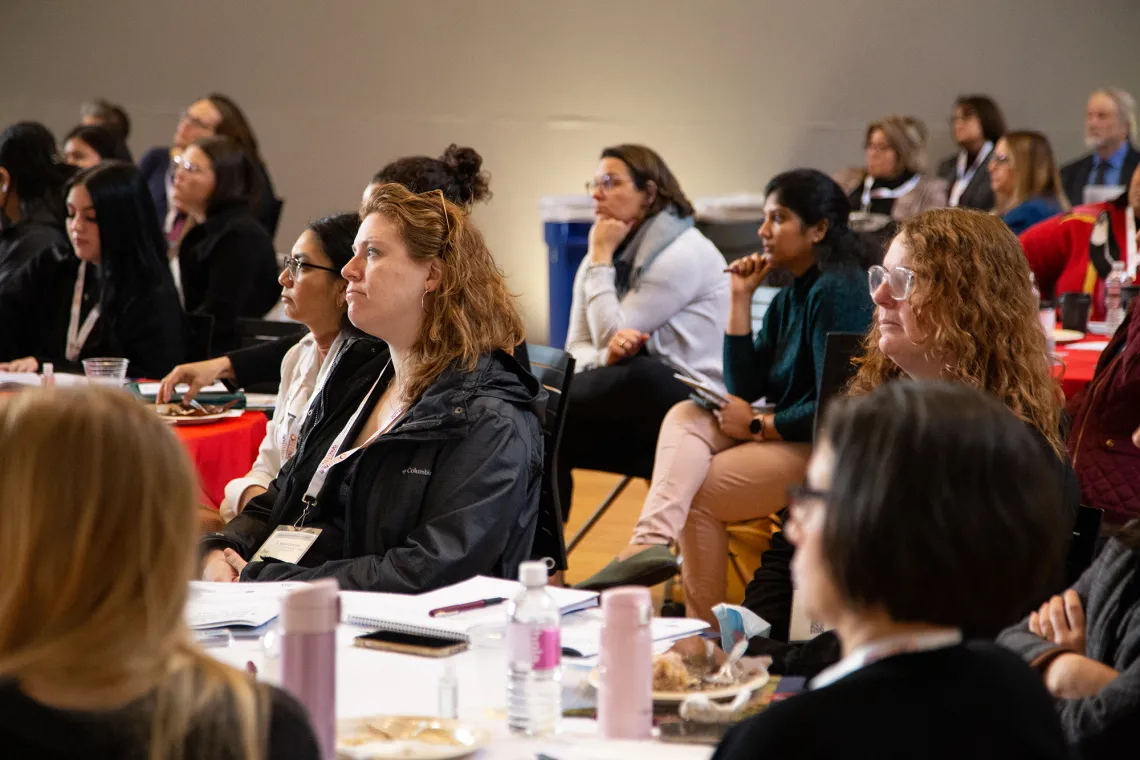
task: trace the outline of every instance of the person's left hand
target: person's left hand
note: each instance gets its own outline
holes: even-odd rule
[[[1043,674],[1046,687],[1054,697],[1061,699],[1077,699],[1095,696],[1119,675],[1118,671],[1096,660],[1081,655],[1065,653],[1054,658],[1048,665]]]
[[[17,373],[36,372],[39,368],[39,364],[36,358],[31,356],[27,356],[4,363],[0,363],[0,371]]]
[[[1084,656],[1086,632],[1085,617],[1079,595],[1072,589],[1068,589],[1061,595],[1056,595],[1042,605],[1039,610],[1030,614],[1028,625],[1030,631],[1044,639]]]
[[[235,571],[239,577],[248,563],[236,552],[233,550],[228,548],[224,550],[224,559]]]
[[[651,337],[647,334],[633,328],[624,328],[616,331],[607,345],[606,366],[612,365],[636,355]]]
[[[749,429],[754,416],[751,405],[743,399],[732,395],[725,395],[730,403],[714,413],[718,420],[722,432],[735,440],[741,441],[750,440],[754,437]]]

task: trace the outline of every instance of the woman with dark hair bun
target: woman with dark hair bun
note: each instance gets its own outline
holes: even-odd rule
[[[104,160],[133,161],[125,143],[117,133],[100,126],[81,125],[72,129],[64,139],[64,158],[67,163],[79,169],[87,169]]]
[[[44,249],[0,288],[0,358],[8,370],[35,371],[48,361],[58,369],[81,372],[81,359],[103,355],[129,358],[132,377],[161,377],[183,358],[183,318],[166,260],[163,242],[149,193],[135,166],[124,162],[103,162],[78,174],[69,185],[67,196],[67,227],[74,251],[61,256],[55,249]]]
[[[376,174],[364,191],[365,202],[379,185],[391,182],[403,185],[414,193],[424,193],[438,190],[454,203],[467,207],[477,202],[486,201],[492,197],[489,185],[490,177],[482,168],[483,158],[471,147],[460,147],[452,143],[439,158],[420,156],[403,157],[388,164]]]
[[[819,171],[803,169],[776,175],[765,188],[765,219],[758,232],[765,251],[732,263],[731,307],[722,351],[729,404],[711,409],[686,400],[672,407],[662,424],[650,489],[631,543],[614,561],[581,586],[594,589],[636,583],[649,585],[667,579],[678,570],[670,545],[679,544],[685,559],[682,568],[688,614],[710,620],[712,606],[724,600],[727,563],[727,524],[771,515],[785,506],[787,487],[802,481],[811,447],[817,392],[829,332],[866,332],[874,312],[864,277],[868,252],[848,224],[849,202],[841,187]],[[773,269],[785,269],[796,279],[775,296],[754,339],[751,333],[753,293]],[[773,409],[756,411],[751,402],[764,398]]]
[[[208,137],[194,141],[174,163],[175,167],[172,201],[178,209],[186,213],[195,225],[182,240],[177,257],[180,284],[186,312],[213,316],[213,355],[235,348],[238,344],[237,323],[238,317],[261,318],[278,300],[276,255],[272,239],[250,212],[260,188],[257,168],[238,143],[228,137]]]
[[[0,136],[0,285],[26,262],[45,249],[52,248],[60,255],[66,255],[68,247],[63,225],[64,210],[63,188],[71,172],[71,168],[57,162],[55,138],[47,128],[37,122],[21,122],[9,126]]]

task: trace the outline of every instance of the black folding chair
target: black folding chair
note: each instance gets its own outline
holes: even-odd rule
[[[237,318],[237,329],[240,348],[245,348],[262,343],[269,342],[283,337],[294,336],[304,333],[307,328],[299,323],[247,318]]]
[[[1085,570],[1092,564],[1100,544],[1100,531],[1103,518],[1103,509],[1080,505],[1073,528],[1069,549],[1066,560],[1066,587],[1071,587]]]
[[[532,552],[532,559],[551,559],[554,563],[553,571],[565,571],[568,566],[558,482],[558,455],[568,406],[564,402],[569,392],[574,373],[575,360],[569,353],[552,347],[530,344],[528,349],[531,372],[545,388],[549,396],[542,425],[545,445],[544,467],[537,527]]]
[[[273,201],[272,214],[269,220],[270,223],[268,231],[271,237],[275,237],[280,220],[284,203],[284,199],[274,197]]]
[[[817,393],[817,400],[814,424],[814,431],[817,437],[826,411],[826,407],[839,395],[854,376],[856,369],[853,361],[861,352],[864,335],[860,333],[842,332],[831,332],[827,334],[824,361]]]

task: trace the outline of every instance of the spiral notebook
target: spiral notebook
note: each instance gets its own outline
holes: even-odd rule
[[[503,603],[494,606],[438,618],[430,618],[429,611],[443,607],[497,597],[512,599],[524,589],[518,582],[479,576],[467,581],[420,595],[410,595],[358,592],[340,592],[344,622],[364,627],[418,635],[467,637],[467,631],[472,627],[486,623],[505,622],[507,604]],[[566,588],[548,587],[548,591],[557,603],[563,615],[597,606],[599,598],[597,593]]]

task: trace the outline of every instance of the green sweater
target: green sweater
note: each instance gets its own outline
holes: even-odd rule
[[[827,333],[832,332],[865,332],[869,329],[874,311],[864,270],[847,268],[824,272],[814,266],[788,286],[778,292],[766,312],[762,327],[754,341],[748,336],[725,336],[724,367],[726,387],[731,394],[751,401],[764,397],[775,406],[774,424],[781,437],[788,442],[808,442],[812,440],[818,388],[823,368]]]

